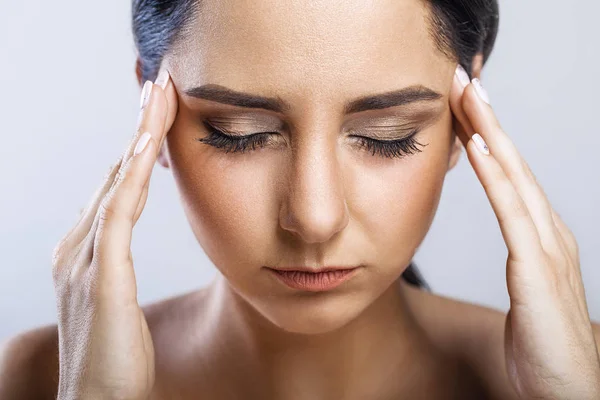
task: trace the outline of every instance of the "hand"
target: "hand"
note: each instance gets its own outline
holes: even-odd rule
[[[130,248],[132,231],[146,203],[150,176],[160,147],[173,122],[177,109],[175,89],[167,71],[163,69],[155,85],[147,81],[144,92],[149,95],[140,112],[139,126],[125,153],[111,169],[77,224],[55,248],[53,258],[53,275],[57,297],[60,369],[58,399],[147,399],[154,385],[154,351],[151,336],[143,313],[137,301],[137,291],[133,263]],[[151,135],[143,151],[135,156],[136,146],[148,138],[146,131]]]
[[[464,70],[457,69],[450,97],[450,102],[454,118],[454,128],[466,149],[468,158],[486,192],[498,220],[508,251],[506,275],[510,306],[505,325],[505,348],[506,366],[510,380],[519,396],[524,399],[600,399],[600,361],[586,302],[579,263],[578,245],[573,234],[553,209],[536,179],[508,136],[501,128],[487,99],[487,94],[477,79],[470,82]],[[489,155],[477,148],[488,149]],[[489,147],[483,145],[482,138]]]

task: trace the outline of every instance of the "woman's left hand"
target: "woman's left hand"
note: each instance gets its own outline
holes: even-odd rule
[[[455,118],[454,128],[466,148],[468,158],[486,192],[498,220],[508,251],[506,276],[510,305],[505,324],[505,356],[508,375],[519,396],[524,399],[557,399],[600,400],[600,358],[587,306],[579,263],[578,245],[573,234],[553,209],[530,169],[498,122],[488,100],[487,94],[477,79],[471,81],[461,67],[456,72],[450,97],[451,108]]]

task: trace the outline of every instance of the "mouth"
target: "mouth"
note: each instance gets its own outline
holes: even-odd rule
[[[267,268],[279,281],[294,289],[313,292],[319,292],[331,290],[339,286],[354,276],[360,267],[326,267],[317,269],[305,267],[294,267],[292,268]]]

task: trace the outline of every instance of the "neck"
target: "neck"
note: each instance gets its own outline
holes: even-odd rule
[[[238,365],[243,358],[244,374],[255,393],[260,393],[261,398],[308,398],[312,399],[333,398],[347,398],[347,392],[358,398],[374,398],[400,392],[415,381],[417,373],[426,369],[423,364],[432,359],[424,336],[409,307],[407,282],[396,281],[376,300],[356,318],[337,330],[323,334],[308,335],[286,332],[267,320],[233,290],[222,276],[218,275],[211,288],[211,295],[215,320],[213,326],[218,334],[218,343],[227,343],[228,352]]]

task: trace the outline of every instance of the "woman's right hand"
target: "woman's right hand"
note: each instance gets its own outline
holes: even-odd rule
[[[53,258],[53,275],[57,298],[60,365],[58,399],[147,399],[154,383],[154,349],[146,320],[137,300],[137,290],[132,257],[130,250],[132,231],[145,205],[151,173],[161,145],[175,118],[177,110],[177,99],[174,86],[166,70],[161,70],[155,85],[149,81],[144,85],[138,129],[124,154],[111,169],[77,224],[55,248]],[[141,154],[134,153],[143,146],[135,147],[149,138]]]

